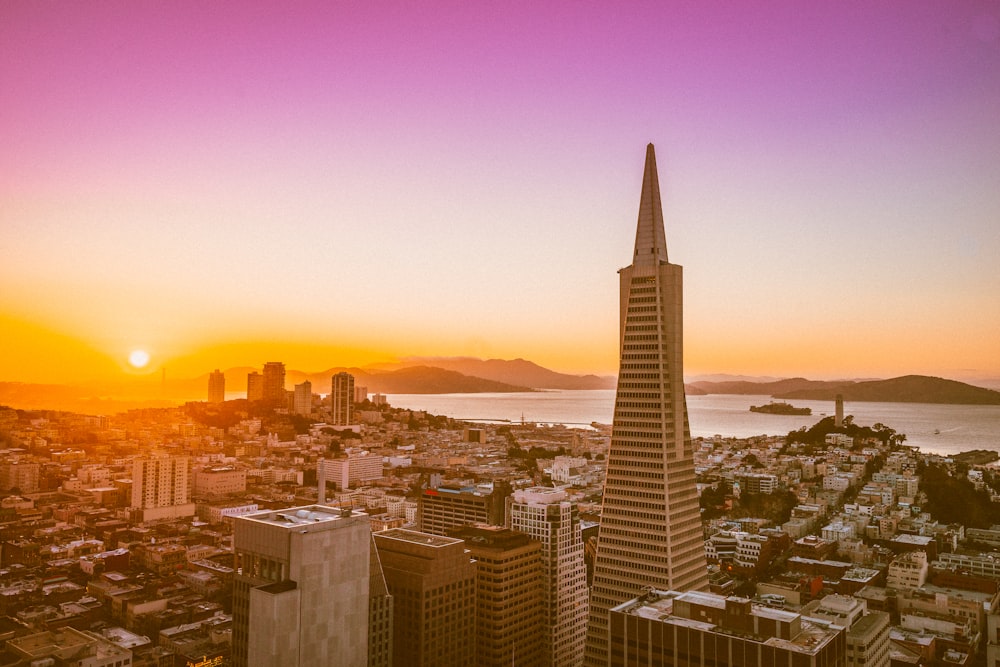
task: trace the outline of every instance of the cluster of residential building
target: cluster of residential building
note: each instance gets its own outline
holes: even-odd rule
[[[0,412],[6,447],[0,455],[1,624],[9,656],[36,656],[41,646],[91,657],[95,664],[263,664],[292,650],[320,661],[331,645],[316,641],[339,628],[354,628],[356,634],[338,639],[337,656],[358,655],[350,664],[423,664],[421,656],[455,664],[571,664],[585,640],[589,589],[598,531],[608,429],[456,423],[432,429],[426,414],[352,401],[352,415],[369,410],[380,418],[331,429],[320,401],[308,432],[285,439],[249,417],[224,430],[193,422],[184,409],[138,411],[110,419],[59,413]],[[854,664],[952,664],[988,654],[1000,658],[1000,557],[961,551],[967,532],[959,525],[942,525],[920,509],[919,454],[907,449],[889,451],[876,443],[831,443],[819,453],[798,454],[780,438],[695,439],[698,486],[728,485],[731,505],[750,494],[795,494],[796,504],[785,522],[730,514],[704,523],[705,552],[711,573],[708,592],[655,590],[610,611],[611,664],[631,664],[622,648],[635,638],[663,637],[647,651],[666,651],[696,630],[731,657],[757,640],[764,657],[774,650],[797,651],[819,665],[835,654]],[[511,445],[550,454],[527,461],[507,457]],[[753,622],[755,641],[736,648],[737,629]]]

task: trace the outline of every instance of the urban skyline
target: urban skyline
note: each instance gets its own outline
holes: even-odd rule
[[[0,78],[7,92],[0,116],[6,150],[0,156],[0,244],[7,259],[0,269],[0,367],[6,380],[46,383],[139,374],[127,361],[133,349],[149,353],[145,372],[185,377],[276,358],[297,369],[360,365],[406,356],[522,357],[562,372],[612,372],[616,363],[614,323],[594,315],[614,309],[616,293],[607,276],[629,249],[618,230],[632,218],[637,145],[658,144],[671,241],[689,265],[686,366],[692,374],[717,372],[816,377],[889,377],[910,373],[965,378],[1000,374],[997,356],[1000,232],[1000,127],[1000,18],[994,2],[811,6],[781,2],[725,8],[648,4],[629,8],[552,3],[500,9],[443,4],[407,7],[252,4],[45,5],[7,2],[0,10]]]

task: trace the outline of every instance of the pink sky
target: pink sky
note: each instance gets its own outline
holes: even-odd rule
[[[912,372],[953,377],[1000,376],[1000,8],[996,2],[804,3],[503,3],[257,3],[5,2],[0,4],[0,297],[0,379],[48,381],[117,371],[132,348],[142,347],[177,376],[276,358],[307,370],[414,355],[525,357],[557,370],[615,372],[617,364],[617,269],[630,259],[645,143],[656,143],[671,261],[685,266],[687,371],[824,376],[893,376]]]

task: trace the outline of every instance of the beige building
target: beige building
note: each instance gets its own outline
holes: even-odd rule
[[[633,599],[649,585],[663,590],[708,590],[708,576],[686,405],[683,372],[683,343],[682,268],[668,260],[654,149],[651,143],[647,149],[632,265],[620,270],[620,367],[593,580],[587,636],[587,665],[607,664],[608,609]]]
[[[350,425],[354,423],[353,416],[353,409],[355,378],[350,373],[342,372],[333,376],[331,382],[331,396],[330,394],[332,424],[336,426]]]
[[[196,507],[190,500],[190,486],[189,459],[185,456],[151,456],[134,459],[133,464],[131,499],[131,506],[138,521],[145,522],[194,516]]]
[[[76,667],[120,667],[132,665],[132,651],[121,647],[95,633],[80,631],[70,627],[64,627],[8,640],[7,645],[8,652],[22,660],[16,664],[35,665],[72,665]]]
[[[542,667],[545,618],[541,561],[541,543],[522,533],[499,527],[471,526],[455,530],[451,536],[463,539],[476,567],[476,635],[477,640],[475,666],[480,667],[507,667],[513,663],[521,667]]]
[[[326,492],[328,488],[342,490],[359,487],[370,481],[383,478],[383,461],[382,456],[366,451],[350,451],[338,458],[332,459],[320,459],[317,464],[317,475],[319,490],[319,503],[326,502]]]
[[[314,505],[259,513],[236,518],[234,522],[234,548],[237,572],[234,577],[232,650],[233,664],[239,667],[336,665],[366,667],[368,663],[370,600],[371,539],[367,516],[362,513]]]
[[[287,393],[285,387],[285,367],[283,362],[266,362],[263,368],[263,400],[271,406],[280,407],[285,407],[287,404]]]
[[[293,401],[293,413],[301,415],[308,415],[312,413],[313,409],[312,403],[313,395],[311,389],[311,383],[307,380],[294,386]]]
[[[581,528],[577,505],[567,501],[565,490],[546,487],[536,487],[515,491],[508,501],[509,524],[512,529],[526,534],[542,544],[541,558],[545,619],[544,664],[554,667],[575,667],[583,663],[587,626],[588,594]]]
[[[200,498],[207,497],[219,497],[231,494],[238,494],[246,491],[246,470],[228,466],[215,466],[217,467],[202,468],[195,471],[193,477],[193,495]]]
[[[475,566],[470,560],[462,540],[402,529],[393,529],[373,535],[389,592],[393,597],[393,664],[397,667],[465,667],[475,664]]]
[[[801,612],[803,616],[821,619],[846,628],[846,656],[845,667],[888,667],[890,663],[890,615],[885,612],[867,610],[867,604],[865,600],[843,595],[834,594],[811,602],[804,606]]]
[[[423,532],[444,536],[449,534],[452,530],[466,525],[481,524],[500,526],[505,524],[505,503],[512,490],[508,482],[496,481],[493,485],[492,491],[478,487],[462,487],[446,485],[424,490],[418,499],[417,522],[418,528]]]
[[[214,404],[223,403],[225,400],[225,374],[218,369],[216,369],[209,374],[208,383],[208,402]]]
[[[886,588],[901,590],[920,588],[926,583],[929,571],[929,567],[926,553],[922,551],[911,551],[900,554],[889,564],[886,582]]]

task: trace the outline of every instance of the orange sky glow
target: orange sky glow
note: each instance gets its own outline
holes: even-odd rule
[[[524,358],[560,372],[616,374],[618,361],[618,275],[631,257],[645,145],[656,143],[670,261],[684,267],[685,374],[723,373],[828,379],[927,374],[969,381],[1000,377],[1000,9],[991,2],[804,5],[778,2],[759,7],[643,5],[625,13],[612,6],[554,2],[493,10],[476,4],[385,8],[306,1],[258,4],[253,12],[225,3],[48,4],[7,2],[0,9],[0,257],[0,381],[69,383],[150,376],[197,377],[213,369],[277,362],[307,373],[420,356]],[[128,363],[134,349],[151,355],[143,369]]]

